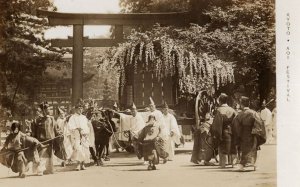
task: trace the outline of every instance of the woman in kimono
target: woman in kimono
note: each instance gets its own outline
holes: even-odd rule
[[[141,145],[142,143],[142,151],[141,151],[144,158],[144,160],[149,162],[148,170],[156,170],[156,166],[155,165],[159,164],[159,156],[163,158],[167,158],[168,154],[165,150],[165,140],[159,137],[161,132],[161,129],[158,123],[157,123],[154,115],[149,115],[147,125],[143,128],[138,138],[138,143],[139,141]]]
[[[201,122],[201,124],[198,130],[200,132],[197,132],[199,137],[198,137],[197,141],[199,141],[198,144],[198,149],[197,162],[201,162],[199,164],[203,161],[203,165],[210,166],[214,166],[215,164],[210,162],[211,159],[214,158],[216,159],[216,156],[218,152],[217,147],[216,141],[214,137],[212,136],[211,131],[212,120],[213,120],[209,112],[205,116],[205,122]]]

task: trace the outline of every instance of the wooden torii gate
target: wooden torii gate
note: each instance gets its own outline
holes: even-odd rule
[[[123,25],[153,25],[157,23],[165,25],[178,25],[187,24],[194,21],[199,9],[195,9],[192,3],[192,7],[190,12],[157,13],[139,13],[117,14],[91,14],[69,13],[63,13],[41,10],[37,10],[37,16],[46,16],[50,26],[66,26],[73,25],[73,38],[65,39],[53,39],[51,42],[52,46],[57,47],[73,47],[72,66],[72,102],[73,106],[77,102],[79,98],[83,98],[83,47],[110,47],[124,41]],[[84,38],[84,25],[109,25],[114,26],[114,39],[94,39]],[[194,5],[200,5],[196,2],[200,0],[193,0]]]

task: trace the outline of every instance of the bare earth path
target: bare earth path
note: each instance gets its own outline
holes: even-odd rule
[[[66,168],[56,167],[57,172],[52,175],[46,175],[41,177],[35,176],[29,176],[24,179],[16,178],[16,174],[10,172],[8,176],[8,169],[0,165],[0,187],[13,187],[17,186],[26,187],[54,187],[58,186],[69,187],[100,187],[98,186],[107,187],[156,187],[165,187],[169,186],[176,187],[194,187],[205,186],[214,187],[270,187],[276,186],[276,145],[266,145],[262,147],[262,151],[260,151],[258,163],[259,167],[257,171],[253,172],[236,172],[229,168],[223,170],[219,169],[215,166],[195,166],[189,162],[190,158],[192,144],[188,142],[185,148],[179,148],[174,161],[158,165],[156,171],[147,171],[147,166],[142,164],[144,163],[135,157],[126,153],[113,153],[111,161],[106,162],[104,167],[91,166],[84,171],[74,171],[74,166],[67,166]]]

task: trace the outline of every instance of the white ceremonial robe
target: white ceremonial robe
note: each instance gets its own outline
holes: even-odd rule
[[[139,113],[142,117],[145,123],[148,121],[148,118],[151,112],[149,111],[145,111],[147,112],[139,112]]]
[[[129,130],[130,130],[130,123],[131,115],[128,115],[120,113],[120,123],[118,136],[118,140],[121,141],[129,141],[129,138],[123,135],[125,134],[122,132]]]
[[[120,139],[121,135],[120,131],[121,133],[120,120],[121,122],[120,118],[112,118],[112,121],[115,123],[117,131],[115,133],[115,139],[112,135],[110,138],[110,151],[112,151],[112,149],[116,149],[119,148],[118,143],[117,143]]]
[[[96,152],[95,143],[95,135],[93,127],[91,122],[89,119],[88,123],[89,131],[89,136],[88,134],[89,140],[89,145],[90,143],[89,147],[92,147]]]
[[[168,159],[173,160],[175,155],[175,143],[178,144],[180,144],[180,139],[181,135],[177,122],[173,114],[168,113],[167,115],[164,115],[164,119],[166,127],[167,135],[168,135],[167,142],[167,151],[169,155]],[[171,136],[171,132],[173,132],[173,136]]]
[[[61,118],[60,116],[57,120],[57,124],[59,128],[63,131],[64,139],[63,143],[66,153],[67,159],[71,159],[70,158],[73,152],[73,147],[71,141],[71,132],[68,126],[68,124],[66,120],[66,118]]]
[[[272,140],[272,128],[271,124],[272,120],[272,113],[268,108],[264,108],[262,111],[261,109],[260,116],[264,123],[266,131],[266,138],[267,138],[266,142],[267,144],[271,142]]]
[[[164,117],[164,116],[161,111],[157,110],[154,111],[150,113],[150,115],[154,115],[159,126],[161,131],[159,136],[164,139],[166,140],[168,137],[168,135],[165,122]]]
[[[75,114],[70,117],[68,124],[69,129],[72,131],[72,142],[74,151],[71,157],[71,159],[76,161],[88,163],[90,162],[90,156],[89,145],[90,147],[89,137],[90,129],[88,125],[88,119],[83,115]]]
[[[123,131],[130,130],[136,138],[137,137],[138,137],[139,132],[145,127],[145,122],[143,118],[140,113],[137,113],[136,116],[128,115],[124,114],[120,114],[120,132],[125,132]],[[123,133],[119,133],[119,139],[124,141],[128,141],[128,138],[126,137],[124,137]]]
[[[130,129],[133,134],[133,136],[135,136],[137,138],[140,132],[145,126],[145,121],[144,121],[142,116],[138,113],[137,112],[136,116],[131,116],[130,121]]]

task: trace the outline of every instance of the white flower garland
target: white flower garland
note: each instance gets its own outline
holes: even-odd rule
[[[135,74],[142,70],[138,69],[138,63],[144,63],[145,71],[153,70],[156,76],[159,80],[165,77],[174,76],[177,68],[178,72],[179,85],[182,92],[194,93],[204,88],[208,89],[212,93],[214,93],[215,89],[214,87],[218,88],[227,83],[234,83],[234,71],[232,63],[226,62],[216,58],[215,56],[204,53],[196,54],[186,48],[186,46],[172,39],[167,35],[165,34],[161,36],[151,36],[151,32],[147,33],[150,36],[136,32],[131,35],[130,40],[119,45],[118,47],[110,49],[103,58],[107,59],[108,63],[119,64],[120,87],[122,88],[126,84],[125,75],[125,66],[133,65]],[[159,43],[161,50],[155,47]]]

